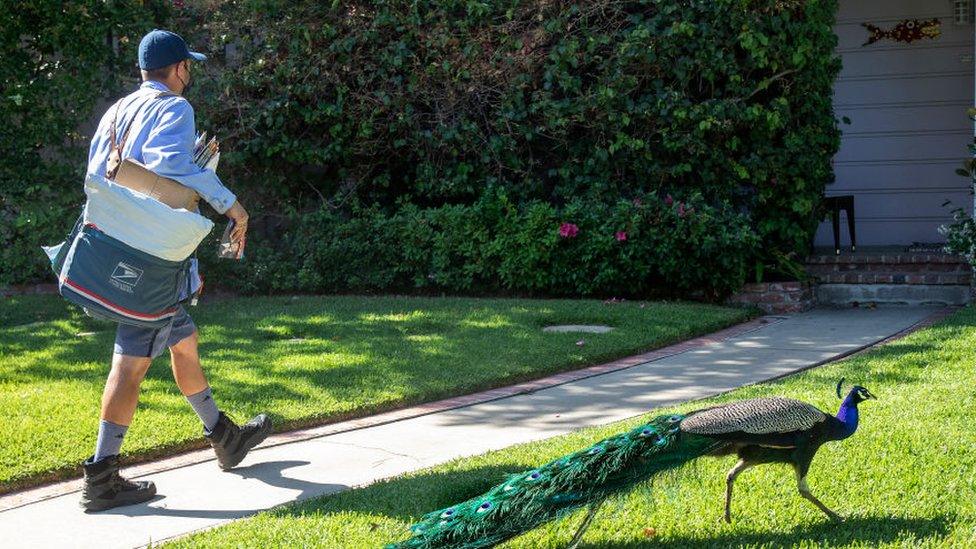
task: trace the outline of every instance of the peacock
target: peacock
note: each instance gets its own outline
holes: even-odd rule
[[[701,456],[723,456],[735,454],[740,458],[727,474],[723,520],[731,522],[732,489],[735,480],[746,468],[765,463],[783,463],[791,465],[795,470],[799,494],[814,504],[833,521],[843,520],[810,492],[806,479],[813,458],[822,444],[851,437],[858,425],[858,404],[874,397],[866,388],[855,384],[845,397],[836,416],[832,416],[805,402],[781,397],[754,398],[697,410],[685,414],[661,415],[634,429],[611,437],[535,469],[512,475],[484,494],[455,505],[426,514],[410,528],[413,536],[403,541],[389,545],[386,549],[428,549],[439,548],[472,549],[493,546],[586,506],[589,510],[569,544],[571,548],[579,543],[603,502],[610,496],[624,492],[659,473],[677,468]],[[836,387],[837,398],[841,398],[842,377]]]

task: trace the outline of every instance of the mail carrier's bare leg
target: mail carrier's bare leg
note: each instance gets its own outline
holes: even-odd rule
[[[146,501],[155,496],[156,492],[154,484],[148,481],[130,482],[119,475],[118,455],[127,429],[131,422],[137,405],[140,387],[152,360],[149,356],[136,356],[114,353],[110,372],[102,396],[99,431],[94,455],[84,462],[85,486],[82,495],[81,506],[90,512]]]
[[[170,346],[172,371],[177,384],[203,422],[205,436],[215,450],[219,467],[224,470],[229,470],[241,462],[249,451],[267,437],[272,427],[270,419],[265,414],[260,414],[243,426],[238,426],[216,407],[211,390],[202,369],[198,352],[198,332],[194,331],[189,335]]]

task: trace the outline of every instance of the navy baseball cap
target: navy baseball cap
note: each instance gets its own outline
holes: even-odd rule
[[[154,29],[143,37],[139,46],[139,67],[143,70],[155,70],[181,61],[190,58],[200,61],[206,60],[206,55],[190,51],[184,39],[177,34],[166,30]]]

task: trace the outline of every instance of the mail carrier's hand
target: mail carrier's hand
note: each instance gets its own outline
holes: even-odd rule
[[[246,234],[249,215],[239,201],[236,201],[225,213],[226,216],[234,221],[234,226],[231,233],[231,240],[234,242],[240,242]]]

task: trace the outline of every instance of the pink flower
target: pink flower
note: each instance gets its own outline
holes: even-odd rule
[[[666,205],[670,206],[672,205],[674,201],[672,196],[669,193],[667,196],[666,194],[665,201],[664,199]]]
[[[559,229],[559,233],[561,237],[568,238],[572,238],[578,235],[579,229],[577,225],[568,222],[564,222]]]
[[[642,202],[640,199],[641,198],[635,198],[633,201],[633,205],[636,206],[641,206]]]
[[[681,218],[685,217],[686,212],[684,206],[684,204],[679,202],[678,207],[678,214]]]
[[[627,233],[624,231],[617,231],[615,235],[617,241],[626,241],[627,239]]]

